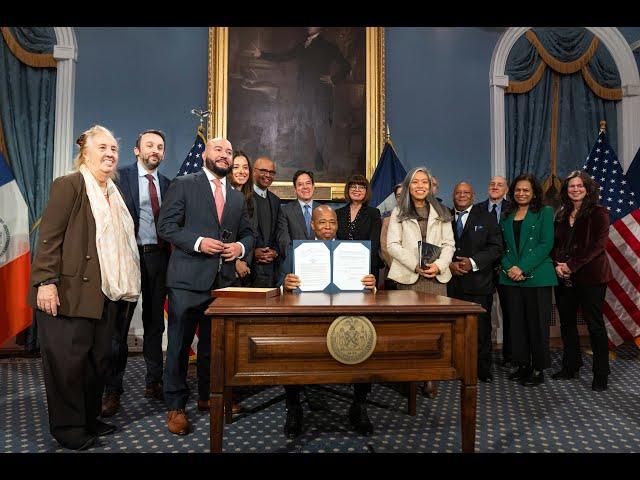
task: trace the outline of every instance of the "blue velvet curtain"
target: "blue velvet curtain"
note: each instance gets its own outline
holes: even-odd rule
[[[548,65],[538,84],[526,93],[506,93],[505,99],[506,149],[506,170],[508,178],[513,178],[523,172],[532,172],[542,181],[551,174],[550,163],[551,122],[552,116],[552,84],[554,75],[559,75],[558,133],[557,138],[557,176],[563,178],[573,170],[581,168],[598,134],[599,120],[606,120],[610,139],[613,147],[617,151],[617,134],[616,101],[599,98],[587,85],[580,71],[570,74],[557,73]],[[549,54],[560,62],[571,62],[581,57],[591,44],[593,34],[583,28],[534,28],[533,31]],[[535,47],[526,37],[522,35],[511,50],[506,66],[506,73],[511,81],[521,81],[529,79],[543,61]],[[606,48],[601,42],[586,66],[596,83],[607,88],[620,88],[620,77],[614,62]]]
[[[21,62],[10,50],[4,38],[0,35],[0,119],[7,150],[8,161],[23,196],[27,204],[29,213],[29,223],[32,227],[41,214],[48,199],[53,170],[56,76],[56,68],[48,67],[31,67]],[[10,32],[22,49],[30,53],[52,53],[56,38],[53,27],[9,27]],[[27,350],[35,350],[36,347],[35,323],[22,339]],[[31,255],[34,254],[37,237],[37,228],[30,236]]]

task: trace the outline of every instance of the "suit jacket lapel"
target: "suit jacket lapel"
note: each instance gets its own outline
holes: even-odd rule
[[[297,199],[294,202],[294,217],[301,227],[305,234],[305,238],[308,240],[313,239],[309,237],[309,235],[305,221],[300,203]]]
[[[129,174],[125,176],[126,180],[129,184],[128,186],[133,202],[136,217],[139,222],[140,214],[140,196],[138,176],[138,172],[137,163],[134,163],[132,167],[129,172]]]
[[[226,183],[226,194],[224,207],[222,215],[220,225],[224,224],[226,218],[230,213],[233,209],[231,204],[233,201],[233,192],[232,194],[233,189],[228,181]],[[214,205],[215,207],[215,200]]]
[[[217,212],[210,182],[207,176],[203,170],[201,170],[193,175],[198,175],[197,182],[201,191],[201,197],[204,199],[205,205],[208,205],[208,209],[210,213],[214,218],[215,222],[218,223],[218,219]],[[205,199],[209,199],[208,201]]]

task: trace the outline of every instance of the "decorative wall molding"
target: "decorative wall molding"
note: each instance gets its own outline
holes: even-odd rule
[[[617,28],[609,27],[584,27],[600,39],[611,55],[619,71],[623,93],[623,97],[618,108],[617,118],[618,122],[618,158],[626,170],[640,146],[640,78],[636,61],[632,49]],[[504,95],[508,82],[508,77],[505,73],[506,61],[514,44],[530,27],[511,27],[504,32],[499,39],[492,56],[489,83],[490,87],[491,151],[492,175],[506,175],[506,150],[505,127]]]
[[[58,60],[56,86],[56,100],[54,146],[53,179],[65,174],[71,170],[73,153],[73,129],[75,85],[75,69],[77,58],[77,43],[74,30],[70,27],[54,27],[57,40],[53,54],[55,59]]]

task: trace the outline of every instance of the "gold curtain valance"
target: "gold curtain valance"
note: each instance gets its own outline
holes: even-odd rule
[[[29,52],[22,48],[15,39],[8,27],[0,27],[4,39],[9,49],[13,54],[17,58],[23,63],[29,66],[39,68],[48,67],[57,68],[57,61],[53,56],[53,54],[41,54]]]
[[[580,71],[585,81],[594,94],[601,98],[608,100],[622,100],[622,88],[608,88],[598,83],[589,72],[587,65],[595,53],[599,45],[599,41],[598,37],[594,36],[587,50],[576,60],[569,62],[563,62],[556,59],[546,50],[536,35],[532,30],[528,30],[524,35],[534,47],[540,56],[541,60],[540,65],[529,79],[520,81],[510,81],[505,93],[513,93],[518,94],[528,92],[536,86],[542,77],[547,66],[558,73],[565,74],[571,74]]]

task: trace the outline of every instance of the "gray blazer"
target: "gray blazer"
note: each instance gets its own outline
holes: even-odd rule
[[[305,221],[299,201],[297,199],[281,205],[278,223],[278,231],[282,233],[279,242],[279,246],[280,252],[286,254],[290,245],[293,240],[315,240],[315,235],[310,236],[307,231]],[[313,207],[317,206],[317,202],[313,202]]]
[[[235,280],[235,262],[223,262],[219,273],[220,255],[208,255],[193,250],[196,240],[200,237],[220,238],[222,230],[227,229],[231,234],[229,242],[241,242],[244,246],[246,256],[254,246],[255,237],[247,212],[244,196],[227,182],[226,197],[221,224],[218,220],[215,203],[205,171],[201,170],[195,173],[178,177],[172,182],[162,203],[159,216],[157,229],[160,237],[176,246],[170,257],[167,275],[167,287],[198,291],[205,291],[212,287],[217,275],[221,276],[219,286],[230,286]]]

